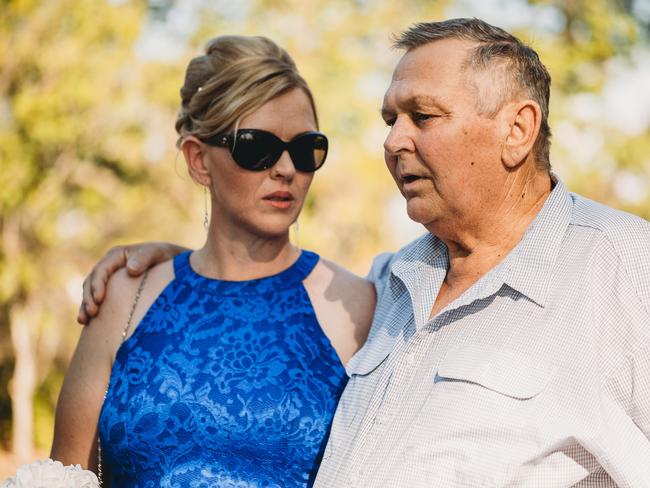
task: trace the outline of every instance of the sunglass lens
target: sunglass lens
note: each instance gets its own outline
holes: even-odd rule
[[[242,130],[237,133],[231,152],[235,162],[243,168],[254,171],[261,171],[270,167],[277,162],[282,149],[274,135],[263,131],[250,131]]]
[[[316,133],[308,133],[296,138],[291,142],[289,151],[293,162],[296,168],[301,171],[308,172],[313,172],[320,168],[326,159],[328,148],[328,140],[324,135]]]

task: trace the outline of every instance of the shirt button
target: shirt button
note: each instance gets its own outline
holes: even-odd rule
[[[406,355],[405,362],[406,360],[407,365],[412,366],[415,362],[415,360],[414,353],[410,352],[409,351]]]

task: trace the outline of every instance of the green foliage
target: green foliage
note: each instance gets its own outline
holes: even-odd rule
[[[633,122],[626,124],[620,122],[630,105],[620,106],[613,97],[614,92],[628,90],[628,86],[621,83],[621,69],[626,66],[631,70],[629,77],[642,76],[643,60],[637,55],[649,52],[646,28],[632,14],[633,2],[621,2],[613,0],[576,0],[569,2],[554,0],[541,0],[533,3],[553,6],[560,11],[564,20],[563,29],[556,35],[545,39],[536,46],[553,77],[551,112],[551,125],[555,133],[552,164],[573,190],[600,201],[645,217],[650,217],[650,161],[646,155],[650,141],[647,127],[640,126],[629,129]],[[636,98],[640,107],[650,110],[649,102],[633,89],[625,94],[628,102]],[[583,158],[585,147],[592,149],[593,154]],[[576,103],[579,98],[586,102]]]
[[[0,396],[0,432],[7,433],[11,432],[12,428],[11,421],[11,403],[8,395],[5,394]],[[3,354],[0,358],[0,384],[5,385],[10,381],[13,367],[11,357]],[[0,450],[9,450],[10,447],[8,435],[4,435],[0,440]]]
[[[4,4],[0,22],[0,163],[0,232],[0,331],[3,372],[11,369],[14,353],[9,347],[9,322],[12,310],[24,309],[41,310],[35,322],[29,324],[39,368],[40,389],[35,402],[41,412],[50,411],[50,416],[39,415],[35,436],[43,448],[50,443],[53,400],[40,395],[60,373],[70,353],[70,341],[79,331],[73,324],[77,298],[70,300],[70,287],[76,284],[75,295],[80,298],[80,277],[115,240],[178,235],[172,226],[162,225],[170,221],[182,222],[186,216],[184,202],[191,200],[191,187],[174,173],[172,84],[165,85],[166,105],[153,88],[161,71],[166,77],[167,67],[147,66],[133,51],[147,10],[143,2],[106,2],[66,0],[17,1]],[[163,132],[161,160],[145,164],[145,144],[161,128],[170,128]],[[8,375],[1,374],[0,409],[6,410]],[[54,351],[50,346],[53,331],[55,338],[66,337]],[[2,428],[0,442],[7,444],[11,429]],[[50,370],[53,361],[62,356],[55,371]]]
[[[34,440],[37,447],[45,449],[49,449],[52,441],[52,432],[54,421],[54,414],[59,392],[63,382],[63,377],[67,362],[59,361],[58,363],[54,362],[37,389],[34,396]]]

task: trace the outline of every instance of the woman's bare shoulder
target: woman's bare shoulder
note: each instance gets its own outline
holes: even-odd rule
[[[344,364],[361,346],[365,341],[373,318],[376,299],[375,289],[372,283],[358,276],[341,266],[329,260],[321,259],[312,272],[304,281],[305,286],[308,292],[320,324],[323,330],[330,339]]]
[[[174,278],[174,272],[173,261],[170,260],[159,264],[149,269],[145,276],[131,277],[124,268],[115,273],[110,279],[107,285],[106,299],[97,318],[101,318],[105,308],[110,317],[110,321],[113,325],[108,327],[119,328],[121,338],[122,332],[127,329],[127,337],[133,332],[147,311],[163,290]],[[135,304],[134,315],[130,316],[131,310]],[[127,328],[127,321],[130,326]]]
[[[347,296],[352,299],[364,303],[371,298],[374,302],[375,292],[374,285],[369,281],[357,275],[340,265],[332,261],[321,258],[319,262],[305,281],[306,284],[312,284],[316,287],[324,289],[333,296]]]
[[[86,328],[89,332],[93,330],[95,334],[101,335],[105,338],[122,338],[122,334],[126,327],[132,307],[136,305],[131,321],[130,333],[134,329],[156,298],[165,287],[174,277],[173,265],[172,261],[166,261],[149,269],[146,276],[131,277],[124,267],[112,274],[107,284],[106,295],[97,315]]]

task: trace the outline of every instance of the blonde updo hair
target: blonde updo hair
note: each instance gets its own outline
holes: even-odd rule
[[[186,70],[185,81],[180,91],[181,99],[181,106],[175,126],[179,136],[178,145],[187,135],[193,135],[200,139],[236,129],[240,120],[257,110],[270,100],[295,88],[301,88],[308,97],[311,104],[317,126],[318,122],[314,101],[310,89],[300,75],[294,62],[287,52],[269,39],[261,36],[221,36],[208,41],[205,49],[206,53],[191,60]]]

